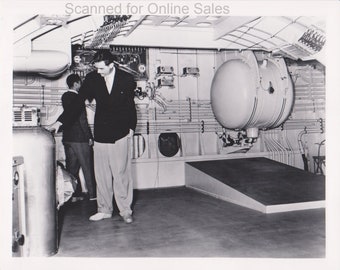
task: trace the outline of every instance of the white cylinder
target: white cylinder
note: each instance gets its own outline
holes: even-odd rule
[[[26,228],[25,242],[24,244],[25,256],[35,257],[44,256],[50,256],[56,253],[58,248],[57,216],[56,199],[55,164],[55,142],[54,138],[50,132],[40,127],[24,127],[13,129],[13,157],[22,157],[25,174],[24,179],[24,187],[25,217],[18,217],[26,221],[24,225]]]
[[[213,111],[218,122],[224,127],[228,129],[245,130],[252,130],[250,137],[257,136],[256,129],[267,129],[274,128],[283,123],[290,114],[293,104],[293,86],[284,61],[282,58],[273,58],[268,55],[261,55],[262,59],[258,60],[252,51],[241,52],[227,54],[226,61],[218,68],[213,79],[211,87],[211,99]]]

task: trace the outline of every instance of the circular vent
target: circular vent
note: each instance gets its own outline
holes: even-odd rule
[[[158,147],[161,154],[167,157],[172,157],[178,153],[180,146],[180,139],[177,133],[161,133],[159,136],[158,143]]]

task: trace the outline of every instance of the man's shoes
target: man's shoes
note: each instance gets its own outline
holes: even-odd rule
[[[130,224],[133,222],[133,219],[131,215],[129,214],[122,216],[123,219],[125,223]]]
[[[95,214],[90,217],[89,220],[94,221],[98,221],[104,219],[111,218],[112,215],[111,214],[103,213],[98,212],[98,213]]]

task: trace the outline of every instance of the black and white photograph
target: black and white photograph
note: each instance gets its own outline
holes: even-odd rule
[[[0,19],[4,22],[1,59],[4,78],[2,108],[5,114],[1,169],[6,183],[1,203],[2,228],[1,269],[73,269],[77,267],[88,269],[121,267],[125,269],[268,269],[339,269],[340,224],[339,220],[340,190],[338,133],[340,128],[339,113],[339,1],[320,2],[314,1],[269,2],[187,1],[15,1],[3,10]]]

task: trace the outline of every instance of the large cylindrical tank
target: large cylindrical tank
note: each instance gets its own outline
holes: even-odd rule
[[[57,221],[56,194],[55,144],[54,136],[48,131],[39,127],[21,127],[19,128],[13,128],[13,157],[22,157],[23,162],[24,180],[24,189],[22,201],[24,202],[23,216],[18,217],[24,220],[26,234],[23,248],[24,252],[24,256],[49,256],[57,253],[58,244]]]
[[[263,54],[256,58],[253,52],[249,51],[241,52],[226,53],[226,59],[223,64],[219,67],[214,76],[211,87],[211,96],[212,108],[216,118],[221,125],[227,129],[242,130],[246,130],[248,137],[256,138],[258,134],[258,129],[268,129],[277,127],[285,121],[290,114],[293,104],[293,86],[284,61],[282,58],[273,58],[268,55]]]

